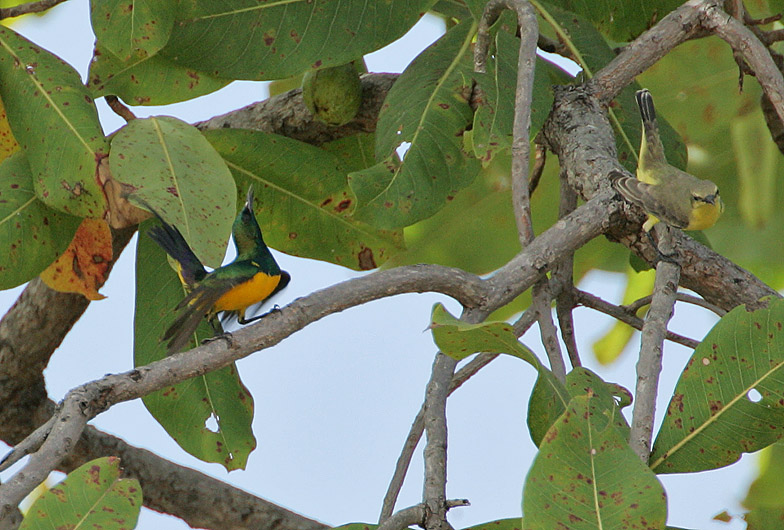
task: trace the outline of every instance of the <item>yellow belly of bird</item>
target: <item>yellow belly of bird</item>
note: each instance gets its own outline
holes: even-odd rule
[[[242,314],[247,307],[260,302],[267,298],[274,290],[277,286],[280,280],[280,275],[272,276],[260,272],[255,275],[250,280],[236,286],[219,298],[214,307],[214,312],[227,311],[237,311]]]

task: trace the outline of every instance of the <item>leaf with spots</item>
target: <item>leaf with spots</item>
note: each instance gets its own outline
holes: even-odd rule
[[[219,463],[229,470],[245,468],[249,455],[257,445],[251,426],[254,408],[253,398],[240,379],[236,365],[232,363],[228,366],[152,393],[142,398],[146,408],[168,433],[184,450],[203,461]],[[167,354],[166,345],[159,340],[176,316],[174,308],[186,294],[176,273],[169,267],[165,253],[146,233],[155,221],[147,221],[141,225],[136,256],[136,300],[134,320],[134,364],[139,367],[164,358]],[[188,346],[195,347],[204,339],[213,336],[212,329],[205,320],[197,330]]]
[[[91,0],[91,22],[98,42],[122,61],[130,59],[131,55],[139,51],[149,56],[153,55],[165,45],[172,31],[177,10],[177,2],[173,0]]]
[[[614,413],[604,407],[603,400],[589,394],[572,398],[565,411],[547,432],[526,478],[523,494],[523,529],[528,530],[550,530],[558,527],[576,530],[647,528],[664,528],[667,514],[666,496],[663,487],[654,474],[632,451],[625,437],[614,425]]]
[[[213,268],[220,266],[226,251],[226,247],[236,213],[237,191],[231,173],[221,157],[195,127],[172,117],[153,117],[133,120],[114,135],[109,160],[113,178],[123,184],[131,194],[131,199],[138,197],[154,208],[166,221],[178,228],[202,262]]]
[[[375,153],[378,165],[349,174],[349,183],[359,202],[355,215],[359,219],[381,228],[396,228],[410,225],[433,215],[441,209],[462,189],[471,184],[480,169],[479,162],[463,150],[463,134],[471,125],[473,113],[468,101],[472,88],[473,69],[471,44],[476,28],[470,21],[454,27],[417,57],[400,76],[388,93],[379,115]]]
[[[18,529],[23,530],[37,530],[99,528],[106,530],[120,530],[135,528],[143,504],[142,491],[138,480],[131,478],[122,478],[122,471],[119,457],[103,457],[86,463],[67,475],[65,480],[42,494],[29,509]]]
[[[483,523],[466,528],[463,530],[522,530],[522,522],[520,516],[515,518],[510,518]]]
[[[311,69],[340,65],[380,48],[404,35],[436,0],[409,0],[405,2],[386,0],[295,0],[260,2],[256,0],[235,0],[224,2],[209,0],[186,0],[180,2],[174,29],[167,46],[161,51],[175,62],[225,78],[263,80],[280,79]]]
[[[108,145],[101,128],[94,103],[87,89],[82,83],[79,75],[70,65],[6,27],[1,27],[0,33],[0,94],[15,138],[25,151],[32,173],[37,196],[49,206],[80,217],[103,218],[106,208],[106,202],[97,178],[97,165],[108,152]]]
[[[2,101],[0,98],[0,163],[12,154],[19,150],[19,145],[14,137],[9,124],[4,105],[3,106]]]
[[[470,136],[474,155],[486,166],[498,152],[511,150],[514,115],[514,103],[517,84],[517,65],[519,53],[520,40],[503,29],[498,29],[496,24],[495,38],[487,59],[487,73],[483,74],[475,73],[478,85],[482,92],[473,120],[473,126]],[[541,59],[537,59],[534,78],[529,137],[533,139],[539,131],[550,111],[553,101],[550,77],[547,70],[553,66]],[[506,20],[506,15],[498,24]]]
[[[142,53],[136,53],[124,63],[99,45],[95,49],[93,60],[90,65],[88,85],[95,96],[115,95],[132,105],[165,105],[192,99],[215,91],[227,85],[231,81],[217,78],[203,72],[179,65],[160,55],[148,56]]]
[[[255,194],[255,210],[267,244],[281,251],[299,256],[323,260],[357,270],[373,269],[403,248],[402,231],[380,230],[357,221],[351,216],[356,200],[346,184],[345,167],[358,162],[340,158],[325,150],[282,136],[248,130],[221,129],[205,131],[204,135],[226,161],[237,183],[238,189],[243,195],[248,186],[253,185]]]
[[[671,473],[694,472],[718,468],[736,462],[744,452],[751,453],[774,443],[784,435],[784,327],[784,299],[770,300],[768,308],[751,312],[740,306],[725,315],[711,330],[695,350],[676,386],[651,454],[650,466],[657,473]]]
[[[19,152],[5,159],[0,165],[0,289],[6,289],[20,285],[32,279],[44,270],[63,253],[70,243],[80,223],[81,219],[50,208],[36,198],[31,174],[24,152]]]
[[[102,220],[85,218],[78,227],[72,241],[63,254],[40,274],[41,279],[48,287],[61,292],[80,293],[90,300],[99,300],[106,298],[97,291],[106,281],[107,271],[113,258],[112,241],[112,235],[108,223]]]
[[[547,431],[566,409],[569,399],[590,393],[595,398],[594,406],[599,407],[608,414],[612,415],[616,427],[624,438],[628,439],[629,427],[624,417],[620,412],[623,407],[628,406],[631,402],[631,393],[619,385],[603,381],[599,376],[586,368],[578,367],[566,375],[566,385],[555,385],[545,379],[540,378],[534,387],[529,404],[527,420],[532,440],[538,447]]]

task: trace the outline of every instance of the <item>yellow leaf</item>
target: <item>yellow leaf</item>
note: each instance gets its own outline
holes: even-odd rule
[[[98,300],[106,298],[97,291],[105,283],[107,269],[112,259],[112,237],[110,227],[105,221],[92,219],[84,219],[78,229],[70,245],[62,255],[39,276],[50,288],[63,292],[71,292],[80,293],[90,300]]]

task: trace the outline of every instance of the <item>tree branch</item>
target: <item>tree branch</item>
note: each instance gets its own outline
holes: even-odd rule
[[[49,9],[61,3],[66,0],[38,0],[38,1],[22,4],[16,6],[5,8],[0,8],[0,19],[4,19],[34,13],[40,13]]]
[[[662,259],[657,265],[652,301],[642,329],[641,345],[637,367],[637,380],[629,442],[632,449],[646,465],[649,459],[659,378],[662,367],[662,350],[668,323],[672,316],[679,281],[680,269],[678,265]],[[664,255],[674,253],[670,227],[659,224],[659,247]]]

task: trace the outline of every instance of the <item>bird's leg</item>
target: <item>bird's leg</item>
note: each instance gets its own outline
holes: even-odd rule
[[[654,239],[651,233],[652,229],[645,232],[651,244],[656,251],[657,255],[657,259],[656,262],[663,261],[677,265],[681,265],[680,264],[677,259],[678,255],[678,251],[673,251],[672,253],[666,254],[661,251],[657,243]]]
[[[218,320],[217,315],[212,315],[208,321],[212,328],[214,333],[213,337],[206,338],[201,341],[201,344],[206,344],[213,341],[218,340],[226,340],[228,349],[233,347],[233,341],[232,334],[223,330]]]
[[[261,319],[275,312],[280,312],[280,307],[276,304],[268,311],[260,315],[246,319],[244,315],[238,316],[238,323],[242,325],[248,324]]]

